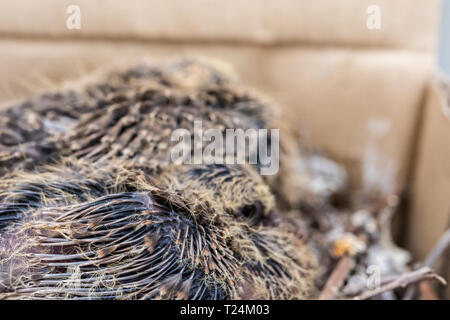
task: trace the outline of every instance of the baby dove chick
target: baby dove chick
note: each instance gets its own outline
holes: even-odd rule
[[[17,299],[302,299],[314,296],[315,261],[306,244],[282,223],[271,223],[276,212],[272,181],[283,182],[282,178],[273,180],[260,175],[261,162],[229,164],[223,163],[177,164],[170,157],[174,143],[170,137],[173,130],[183,128],[194,137],[196,120],[202,121],[203,129],[216,129],[224,133],[229,128],[255,129],[270,128],[271,117],[266,104],[254,96],[233,87],[229,76],[213,64],[191,60],[183,60],[160,67],[143,65],[111,74],[89,85],[41,96],[3,111],[8,121],[2,132],[8,132],[12,138],[0,140],[0,173],[3,177],[0,186],[0,298]],[[37,125],[31,128],[25,118],[32,116]],[[14,123],[27,124],[19,129]],[[248,153],[256,151],[250,145]],[[281,160],[282,167],[288,160]]]

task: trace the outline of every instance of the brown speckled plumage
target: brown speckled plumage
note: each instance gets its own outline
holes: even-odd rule
[[[302,299],[314,295],[313,280],[316,268],[314,260],[305,243],[285,223],[289,220],[272,219],[276,215],[274,190],[283,178],[263,178],[258,173],[258,165],[177,165],[169,162],[170,134],[174,128],[185,128],[192,132],[194,119],[202,120],[204,129],[211,128],[271,128],[267,106],[253,95],[234,88],[226,73],[211,64],[194,60],[183,60],[161,66],[140,66],[111,74],[91,84],[75,89],[44,95],[4,110],[0,139],[0,230],[0,298],[82,298],[121,299],[134,298],[151,299]],[[288,160],[282,160],[283,171],[289,168]]]

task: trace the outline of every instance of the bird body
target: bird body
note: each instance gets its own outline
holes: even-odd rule
[[[258,129],[271,127],[270,109],[258,97],[235,87],[229,73],[209,62],[188,59],[157,66],[141,65],[108,75],[80,88],[44,94],[4,110],[0,130],[0,231],[0,298],[18,299],[299,299],[311,297],[314,293],[315,260],[306,243],[288,228],[285,222],[275,223],[277,197],[273,193],[282,177],[262,177],[258,171],[260,163],[228,164],[176,164],[170,161],[171,131],[181,127],[194,134],[194,120],[201,120],[204,128],[212,128],[224,132],[228,128]],[[289,170],[288,161],[282,161],[283,171]]]

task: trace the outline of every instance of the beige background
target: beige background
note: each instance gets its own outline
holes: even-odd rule
[[[71,0],[1,0],[0,34],[9,35],[59,36],[109,38],[133,38],[172,41],[236,42],[265,44],[282,43],[373,46],[380,47],[410,48],[422,50],[432,50],[436,44],[434,37],[429,36],[435,32],[438,18],[438,0],[317,0],[313,1],[301,0],[229,0],[225,1],[209,0]],[[66,19],[65,12],[69,4],[78,4],[82,11],[82,32],[64,29]],[[367,6],[377,4],[382,11],[382,28],[376,32],[366,29]]]

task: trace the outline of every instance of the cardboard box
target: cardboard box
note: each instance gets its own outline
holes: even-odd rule
[[[99,0],[13,0],[0,0],[0,35],[13,37],[19,35],[23,37],[31,36],[43,38],[56,37],[103,39],[128,39],[151,40],[157,42],[206,42],[270,44],[294,44],[327,46],[375,46],[379,48],[407,48],[421,50],[431,50],[436,46],[435,38],[429,36],[436,33],[438,22],[438,0],[341,0],[300,1],[296,0],[230,0],[226,1],[212,0],[170,0],[158,1],[136,0],[108,0],[107,2]],[[68,5],[79,5],[81,13],[81,30],[72,30],[66,28],[66,21],[70,15],[66,12]],[[371,12],[368,7],[376,4],[380,10],[380,29],[371,30],[366,26]]]
[[[430,251],[436,244],[442,235],[450,226],[450,119],[448,111],[449,101],[443,98],[449,93],[443,93],[434,83],[430,88],[426,104],[425,114],[412,184],[411,209],[407,223],[408,227],[406,231],[407,243],[409,248],[417,259],[424,259]],[[450,269],[442,271],[443,275],[450,280]]]

